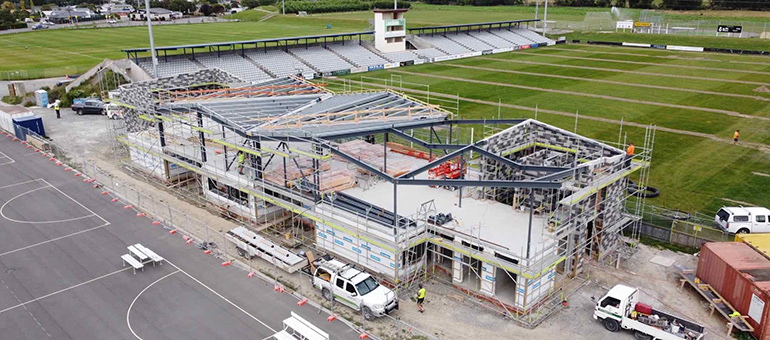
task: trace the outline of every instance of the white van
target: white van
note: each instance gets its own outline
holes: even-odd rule
[[[717,213],[715,217],[715,221],[717,225],[727,232],[736,234],[747,233],[770,233],[770,209],[759,207],[722,207]]]

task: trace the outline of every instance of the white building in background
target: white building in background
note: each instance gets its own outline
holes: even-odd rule
[[[388,10],[374,9],[375,16],[374,20],[375,30],[375,47],[380,51],[384,53],[403,51],[406,49],[406,28],[404,16],[408,9],[390,9]]]

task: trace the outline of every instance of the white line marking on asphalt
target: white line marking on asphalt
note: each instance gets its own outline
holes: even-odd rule
[[[12,198],[4,203],[0,208],[0,215],[7,220],[18,223],[35,224],[47,224],[67,222],[84,219],[94,216],[101,218],[97,215],[93,214],[74,218],[49,221],[27,221],[17,220],[9,217],[4,214],[4,210],[9,203],[20,197],[39,190],[49,188],[49,187],[54,188],[49,184],[38,188],[32,189],[17,195]],[[79,202],[75,201],[76,203],[80,204]],[[59,189],[53,188],[57,190]]]
[[[6,161],[2,163],[0,163],[0,166],[15,163],[15,159],[14,161],[12,158],[1,152],[0,153],[0,159],[6,158],[10,161]]]
[[[70,287],[59,290],[28,301],[2,310],[0,310],[0,314],[2,314],[9,311],[43,299],[65,292],[96,281],[133,268],[134,267],[129,266],[127,267],[95,278],[90,280],[74,285]]]
[[[166,262],[196,282],[216,295],[245,314],[261,324],[267,328],[274,333],[276,333],[276,330],[266,324],[262,321],[251,314],[239,306],[223,296],[194,277],[174,264],[167,260]]]
[[[0,186],[0,189],[3,189],[12,187],[25,184],[42,180],[40,177],[39,179],[29,180],[30,181],[21,182],[13,184],[2,186]]]
[[[106,223],[109,224],[110,222],[100,216],[87,207],[71,197],[53,185],[48,182],[44,179],[40,180],[44,182],[66,197],[73,201],[88,211],[93,215],[97,217]]]
[[[176,273],[180,272],[180,270],[175,271],[170,273],[164,276],[153,282],[146,287],[140,292],[138,294],[134,299],[130,305],[127,311],[126,316],[126,322],[128,327],[131,332],[138,340],[144,340],[138,336],[131,326],[130,319],[130,313],[133,306],[141,295],[147,290],[154,285],[159,282]]]
[[[46,334],[49,338],[51,337],[50,333],[46,330],[38,320],[32,313],[31,311],[26,308],[26,306],[24,306],[24,308],[32,318],[38,325]],[[9,290],[19,304],[21,301],[18,297],[13,290],[11,290],[9,286],[0,278],[0,283],[1,283]]]
[[[91,231],[98,229],[103,228],[111,224],[108,223],[99,226],[83,230],[62,236],[44,241],[30,245],[26,246],[13,250],[2,253],[0,253],[0,257],[10,254],[28,249],[52,242],[53,242],[73,236],[74,236]]]

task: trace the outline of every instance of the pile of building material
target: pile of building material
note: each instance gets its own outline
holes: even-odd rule
[[[353,171],[345,169],[339,169],[337,170],[321,172],[320,188],[322,193],[341,191],[355,186],[355,175]]]
[[[312,159],[297,159],[296,163],[290,160],[286,162],[286,166],[285,177],[284,174],[284,169],[282,165],[277,165],[273,170],[265,171],[264,176],[265,179],[276,184],[284,185],[284,180],[287,180],[286,187],[291,187],[293,181],[304,176],[310,176],[313,172]],[[329,160],[320,162],[320,171],[328,171],[331,166]]]

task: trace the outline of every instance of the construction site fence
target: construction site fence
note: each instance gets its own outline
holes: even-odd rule
[[[679,246],[694,248],[699,248],[704,242],[724,242],[731,241],[735,238],[716,226],[713,220],[713,215],[707,213],[695,212],[685,212],[677,210],[671,210],[649,205],[647,205],[642,216],[642,222],[640,230],[641,235],[657,241],[668,243]]]
[[[163,199],[156,197],[118,179],[108,171],[101,168],[81,154],[70,152],[64,147],[38,135],[34,131],[20,127],[24,132],[24,140],[43,141],[40,154],[61,163],[61,169],[71,169],[72,173],[83,179],[84,185],[92,185],[96,194],[100,194],[122,208],[134,210],[138,215],[137,226],[146,223],[148,227],[165,229],[168,233],[179,237],[179,242],[187,242],[190,247],[197,247],[204,255],[213,256],[222,261],[223,266],[233,266],[243,270],[244,279],[252,279],[256,283],[271,284],[283,293],[296,298],[298,302],[306,300],[307,307],[297,308],[316,308],[319,313],[324,312],[336,316],[350,327],[361,333],[366,333],[370,339],[439,339],[430,333],[402,320],[397,316],[382,317],[374,320],[366,320],[361,312],[341,305],[337,302],[324,301],[320,293],[312,286],[310,273],[301,270],[291,274],[279,269],[275,263],[261,258],[246,259],[238,255],[235,245],[227,240],[225,235],[227,231],[210,225],[194,217]],[[405,306],[409,301],[409,296],[416,295],[416,288],[399,291],[400,305]],[[151,180],[152,176],[136,171],[135,177]],[[368,333],[374,330],[392,332],[384,334]],[[37,144],[33,148],[41,146],[39,142],[27,142]],[[156,182],[155,184],[166,185],[166,183]]]

